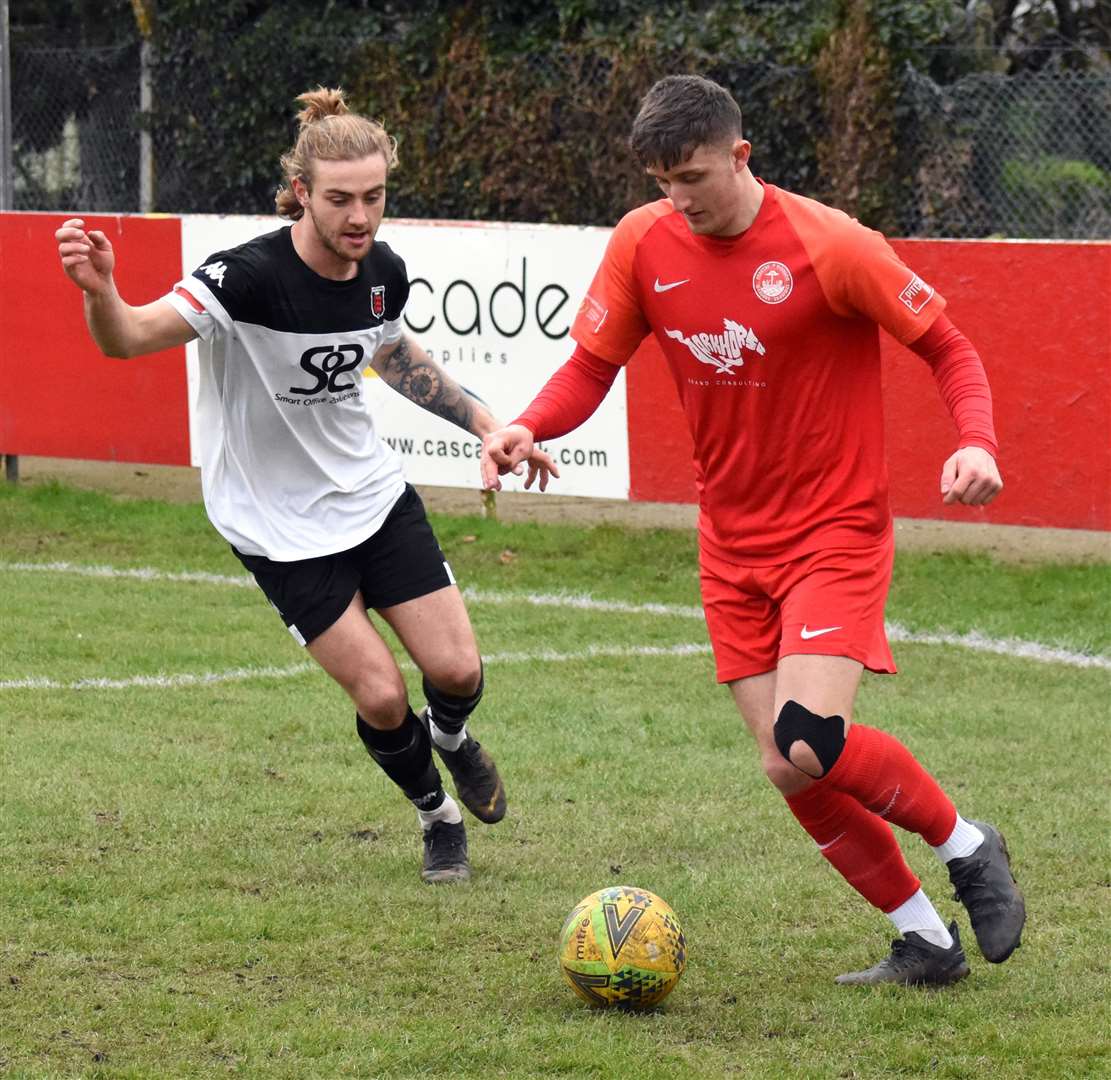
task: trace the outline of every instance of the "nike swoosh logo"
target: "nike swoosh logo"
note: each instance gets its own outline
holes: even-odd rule
[[[825,843],[818,843],[817,846],[819,851],[824,851],[831,847],[845,835],[845,832],[840,833],[832,840]]]
[[[608,317],[608,308],[595,326],[593,332],[597,334],[601,329],[603,325]]]
[[[656,293],[663,293],[687,283],[691,280],[685,279],[664,284],[661,283],[657,276],[654,285],[654,289]]]
[[[800,633],[803,640],[808,640],[843,628],[840,626],[834,626],[813,630],[809,630],[805,624]]]
[[[499,778],[494,793],[491,798],[484,807],[487,813],[492,813],[502,791],[502,785],[500,777]]]

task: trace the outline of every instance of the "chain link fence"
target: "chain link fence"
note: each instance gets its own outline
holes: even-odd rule
[[[68,210],[133,211],[138,209],[139,157],[138,145],[139,101],[139,44],[84,49],[24,47],[14,35],[11,44],[11,93],[14,208],[20,210]]]
[[[909,67],[903,79],[904,159],[911,164],[903,181],[909,194],[899,211],[903,234],[923,236],[984,236],[1095,239],[1111,238],[1111,71],[1073,71],[1066,69],[1009,76],[989,73],[969,74],[944,87]]]
[[[46,48],[12,39],[14,208],[29,210],[128,212],[140,210],[141,170],[140,131],[151,133],[151,210],[269,213],[278,179],[277,156],[293,137],[288,105],[296,90],[275,89],[274,132],[248,133],[209,129],[196,88],[222,86],[234,92],[228,73],[164,65],[154,56],[149,75],[154,108],[140,111],[140,49],[137,43],[98,49]],[[1111,70],[1056,70],[1016,75],[972,74],[942,86],[910,67],[902,74],[899,101],[899,189],[904,193],[896,214],[902,236],[1111,238]],[[823,197],[816,147],[824,132],[817,82],[812,72],[758,64],[738,65],[723,57],[704,59],[698,68],[729,87],[743,104],[757,173],[803,194]],[[590,164],[589,187],[607,181],[629,199],[632,163],[623,149],[636,99],[606,93],[613,65],[548,54],[526,58],[497,77],[522,80],[519,96],[543,90],[541,108],[549,140],[591,138],[579,151]],[[242,184],[213,189],[208,180],[213,160],[263,152],[260,145],[273,146],[271,175],[244,163]],[[450,198],[393,200],[398,215],[467,217],[468,193],[463,189]],[[330,57],[329,79],[357,86],[366,53],[348,39]],[[519,221],[528,211],[527,199],[509,204],[486,190],[483,216]],[[538,182],[533,159],[524,155],[522,191],[537,183],[575,187],[578,180],[545,168]],[[616,214],[584,196],[577,203],[579,224],[612,224]],[[441,135],[467,105],[458,99],[433,101]],[[482,175],[482,161],[449,163],[459,176]],[[567,170],[574,155],[551,155]],[[483,101],[484,87],[472,86],[475,102]],[[611,148],[599,167],[597,147]]]

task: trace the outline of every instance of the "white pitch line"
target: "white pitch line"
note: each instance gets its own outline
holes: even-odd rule
[[[127,678],[87,678],[69,682],[40,678],[0,681],[0,690],[30,689],[43,690],[115,690],[137,688],[179,688],[267,678],[290,678],[320,670],[315,664],[301,663],[285,667],[236,668],[225,672],[187,673],[170,675],[138,676]],[[601,658],[690,656],[710,654],[709,644],[690,643],[670,646],[590,646],[583,650],[567,653],[544,650],[533,653],[494,653],[483,657],[484,664],[491,665],[541,662],[554,663],[585,661]],[[400,666],[415,671],[415,665],[405,659]]]
[[[1075,651],[1034,641],[990,638],[975,630],[963,634],[911,631],[897,623],[888,622],[887,631],[890,640],[899,643],[949,646],[1045,663],[1056,663],[1074,667],[1111,670],[1111,657]],[[526,604],[534,606],[624,614],[703,619],[702,609],[698,606],[649,603],[639,604],[599,599],[583,593],[523,594],[494,592],[465,588],[462,595],[469,603],[499,605]],[[66,573],[91,577],[136,579],[146,581],[175,581],[251,588],[255,586],[254,579],[246,575],[231,576],[201,572],[173,572],[147,568],[122,568],[68,563],[0,562],[0,571]],[[0,682],[0,689],[14,688],[14,684]],[[579,654],[552,654],[578,658]],[[527,654],[534,658],[543,654]]]
[[[557,593],[553,594],[521,594],[488,592],[469,588],[463,589],[464,600],[480,604],[526,604],[534,606],[595,611],[624,614],[642,614],[703,619],[703,610],[700,606],[676,605],[653,603],[634,604],[618,601],[601,600],[586,594]]]
[[[285,667],[236,668],[223,672],[185,673],[171,675],[135,676],[124,678],[87,678],[68,682],[34,677],[20,680],[0,681],[0,689],[87,690],[115,690],[135,688],[178,688],[248,680],[259,678],[289,678],[319,669],[313,664],[302,663]]]
[[[888,637],[891,642],[916,644],[952,646],[1019,659],[1031,660],[1046,663],[1058,663],[1075,667],[1111,670],[1111,657],[1095,654],[1082,653],[1019,639],[995,639],[987,637],[974,630],[963,634],[918,632],[911,631],[896,623],[888,622],[886,628]]]
[[[255,579],[246,575],[223,575],[204,572],[172,572],[149,568],[123,568],[99,565],[85,565],[62,562],[39,563],[31,562],[0,562],[0,571],[69,573],[80,576],[119,579],[136,579],[146,581],[171,581],[223,585],[237,587],[256,587]]]

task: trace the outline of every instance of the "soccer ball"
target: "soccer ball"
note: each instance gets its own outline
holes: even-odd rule
[[[561,971],[574,992],[593,1006],[644,1009],[658,1004],[673,990],[685,967],[687,953],[685,939],[677,917],[669,905],[649,891],[629,886],[617,886],[599,890],[580,901],[566,918],[561,933],[559,959]]]

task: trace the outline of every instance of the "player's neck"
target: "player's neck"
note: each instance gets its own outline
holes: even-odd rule
[[[738,198],[734,213],[720,231],[713,234],[716,238],[727,239],[741,235],[753,224],[761,208],[765,194],[764,186],[753,177],[750,171],[746,168],[738,177]]]

